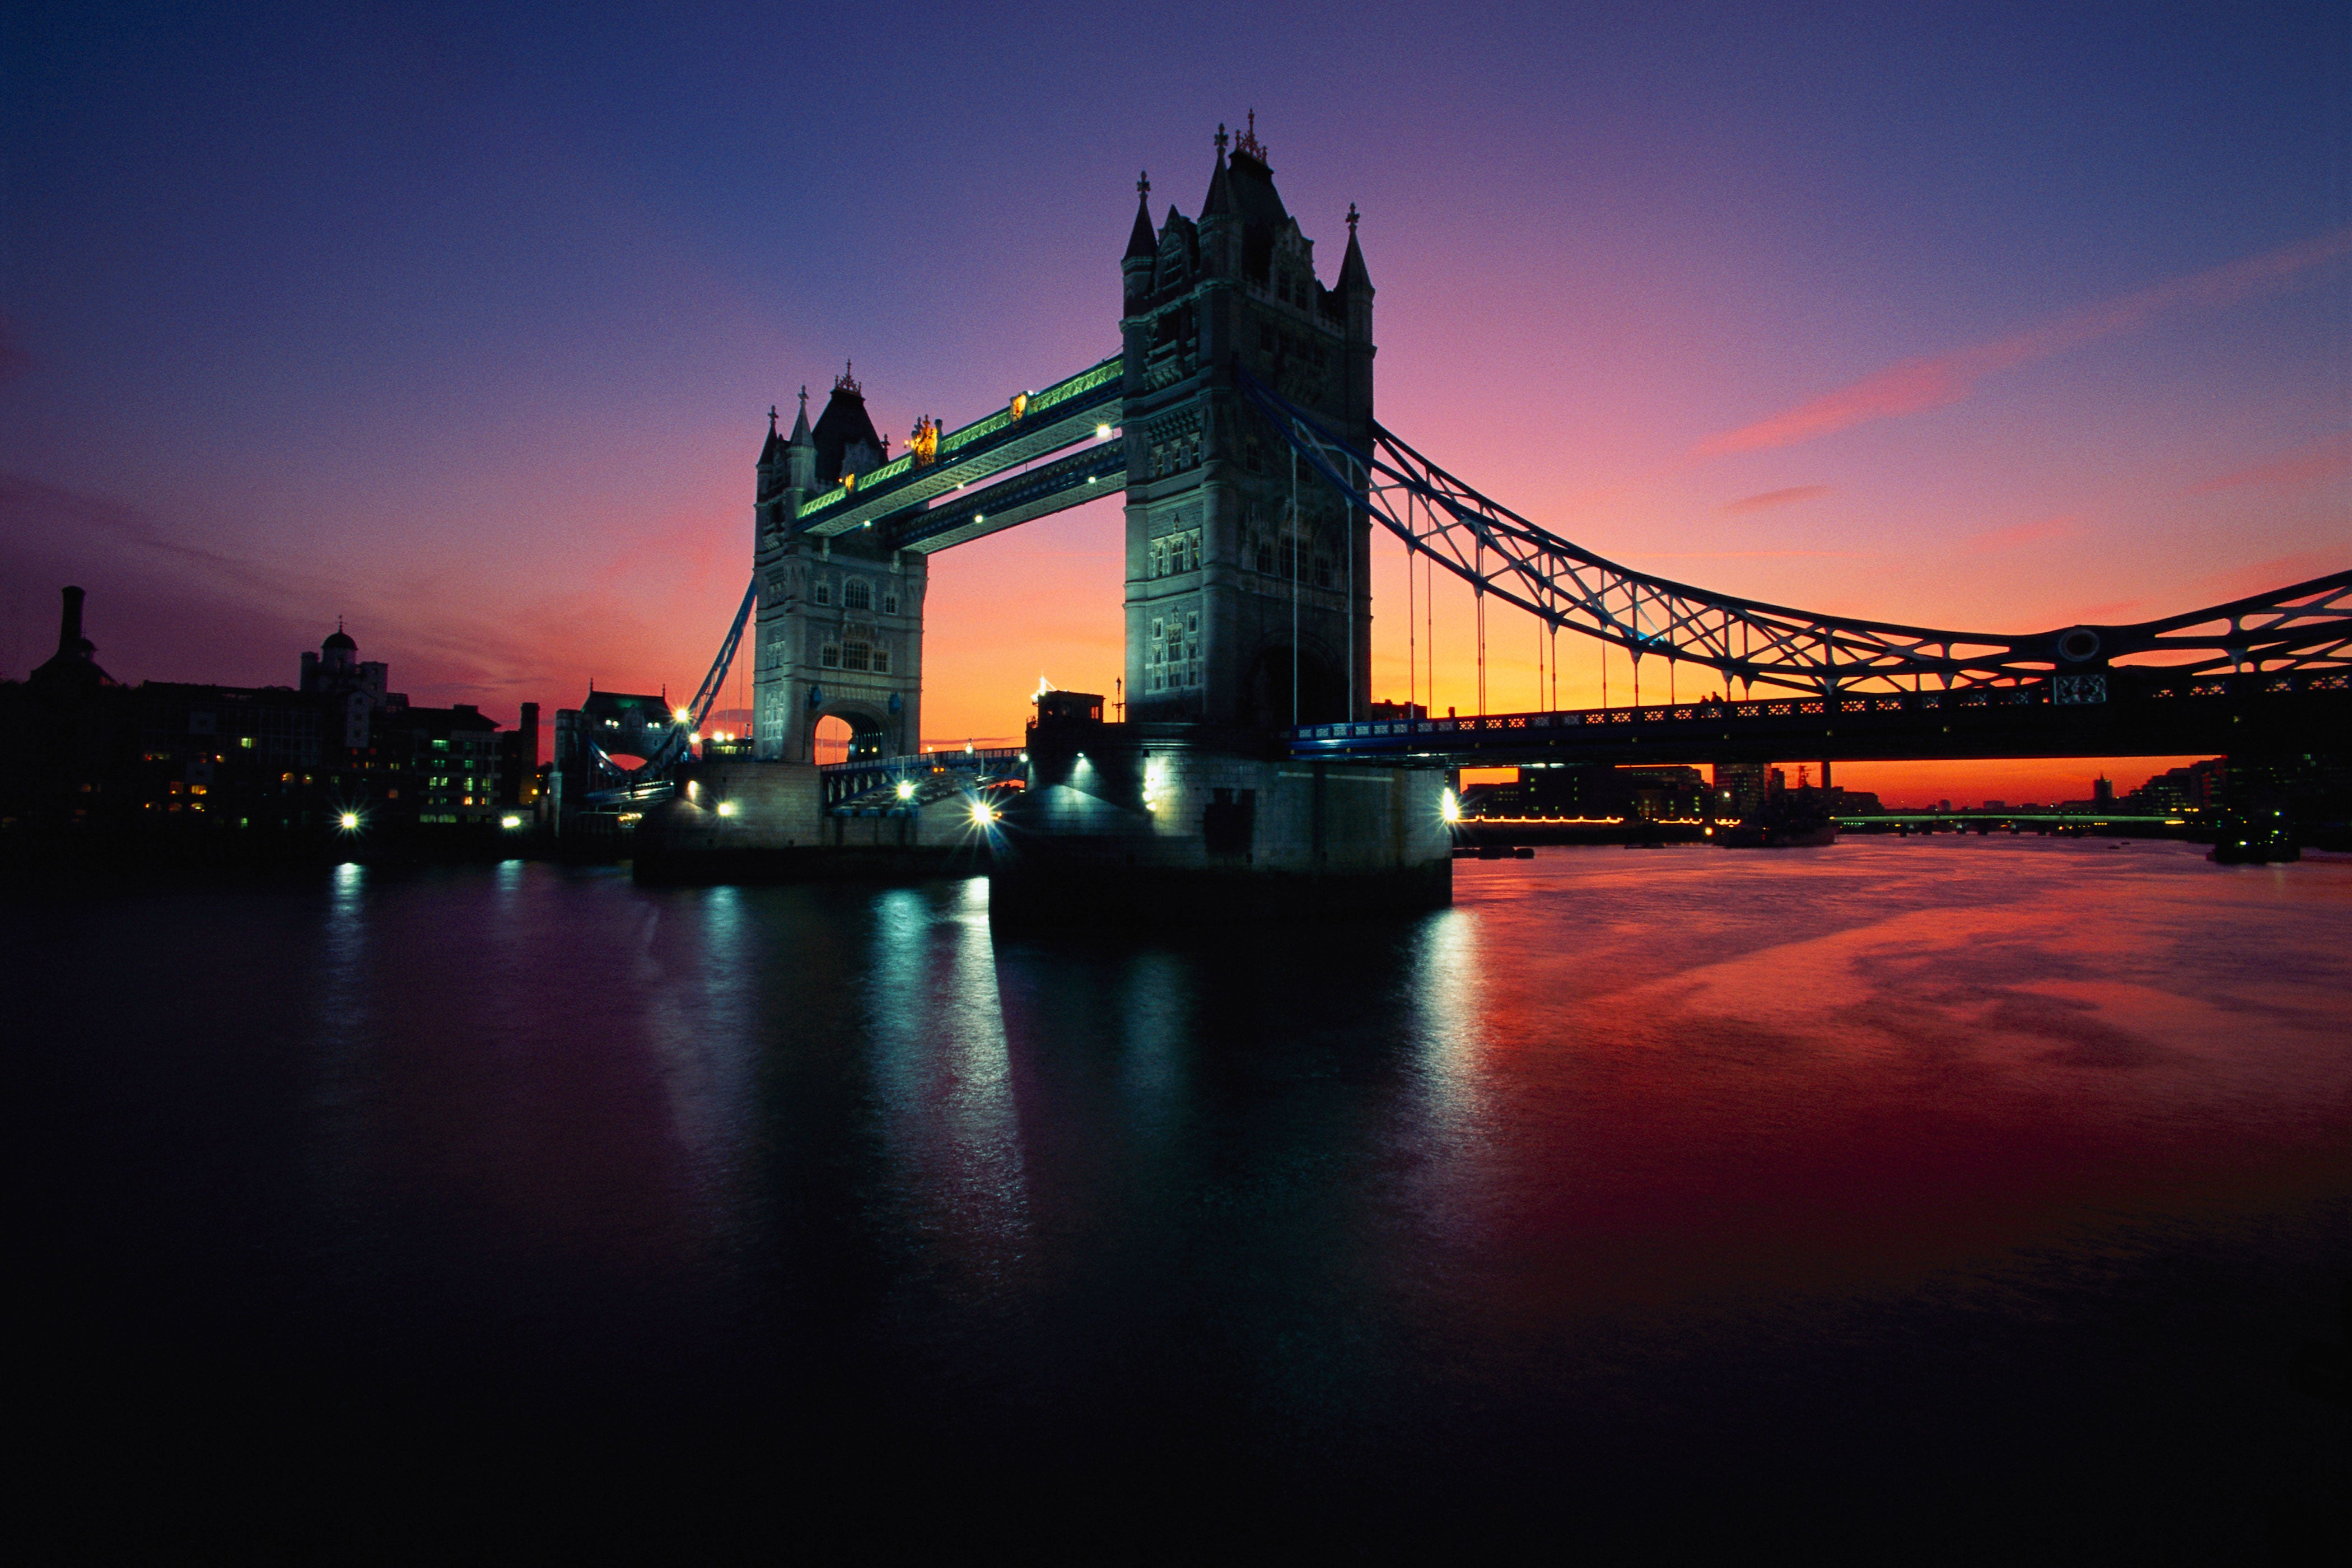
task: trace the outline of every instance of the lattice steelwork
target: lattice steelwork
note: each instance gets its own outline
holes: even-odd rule
[[[1264,384],[1237,369],[1242,390],[1314,470],[1399,538],[1485,594],[1492,594],[1548,623],[1643,654],[1699,664],[1745,684],[1818,694],[2016,685],[2052,679],[2084,682],[2081,700],[2105,700],[2105,672],[2120,661],[2159,667],[2170,678],[2222,672],[2338,671],[2352,668],[2352,570],[2188,614],[2127,626],[2074,626],[2023,637],[1966,633],[1827,616],[1730,596],[1631,571],[1588,552],[1484,496],[1381,427],[1371,455],[1355,451]]]

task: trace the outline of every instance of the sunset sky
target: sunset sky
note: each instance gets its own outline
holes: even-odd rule
[[[1156,208],[1198,213],[1216,128],[1254,110],[1280,187],[1332,280],[1353,201],[1375,286],[1379,418],[1436,461],[1543,524],[1632,567],[1815,610],[1990,632],[2142,619],[2352,566],[2352,13],[2335,5],[1281,7],[601,7],[9,6],[0,42],[0,674],[19,678],[52,649],[59,584],[89,589],[89,633],[116,677],[286,684],[338,617],[417,701],[575,706],[588,688],[691,689],[749,574],[753,467],[769,410],[855,361],[877,426],[900,438],[921,412],[958,425],[1113,352],[1137,171],[1150,169]],[[1119,668],[1120,511],[1109,500],[935,557],[926,636],[928,736],[1015,734],[1037,680],[1108,692]],[[2084,767],[1841,767],[1839,781],[1905,800],[2087,795]],[[1405,696],[1401,556],[1376,544],[1376,689]],[[1494,616],[1489,705],[1536,706],[1534,623]],[[1437,704],[1475,703],[1466,588],[1439,605]],[[1562,638],[1561,703],[1599,700],[1598,654]]]

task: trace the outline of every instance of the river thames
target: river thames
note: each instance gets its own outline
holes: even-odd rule
[[[761,1530],[778,1545],[1073,1536],[1147,1551],[1271,1531],[1366,1549],[1514,1532],[1646,1549],[1729,1538],[1905,1558],[2235,1558],[2341,1482],[2345,1421],[2288,1374],[2302,1342],[2337,1340],[2352,1224],[2352,858],[2220,868],[2186,844],[1936,837],[1776,853],[1580,848],[1458,866],[1451,911],[1375,923],[1050,936],[992,932],[984,879],[908,888],[641,889],[621,870],[520,862],[395,875],[350,865],[303,884],[10,889],[5,899],[35,1354],[24,1377],[61,1498],[68,1542],[220,1536],[395,1555],[422,1540],[684,1543]]]

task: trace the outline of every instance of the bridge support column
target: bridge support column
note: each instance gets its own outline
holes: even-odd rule
[[[993,847],[992,918],[1016,926],[1211,921],[1230,922],[1435,909],[1451,901],[1452,838],[1444,816],[1444,769],[1291,761],[1249,731],[1207,726],[1148,723],[1041,725],[1030,731],[1027,786],[1005,809]]]

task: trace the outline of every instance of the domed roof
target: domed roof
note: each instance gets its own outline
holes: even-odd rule
[[[322,644],[322,651],[356,651],[356,643],[342,629],[339,623],[338,629],[328,637]]]

